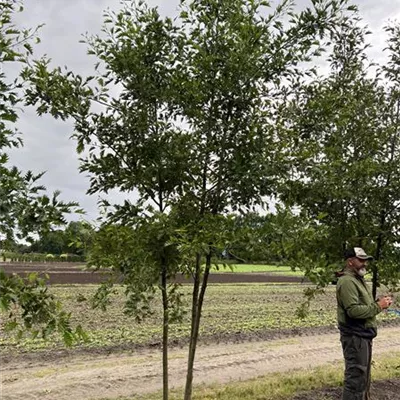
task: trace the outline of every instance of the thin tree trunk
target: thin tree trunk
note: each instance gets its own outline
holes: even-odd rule
[[[161,282],[162,299],[163,309],[163,355],[163,359],[162,363],[163,367],[163,400],[168,400],[168,394],[169,390],[168,381],[168,346],[169,324],[168,302],[167,285],[167,267],[165,261],[163,259]]]
[[[191,385],[193,380],[193,370],[196,348],[196,344],[197,338],[196,332],[198,332],[198,317],[197,319],[198,312],[200,281],[201,261],[199,253],[196,259],[196,269],[194,277],[194,283],[192,305],[192,309],[191,330],[189,348],[188,357],[187,372],[185,388],[185,392],[184,399],[191,399],[191,393],[192,389]]]
[[[196,258],[195,273],[193,277],[194,280],[192,296],[192,306],[191,327],[191,331],[190,338],[192,338],[194,330],[194,324],[198,302],[198,295],[200,287],[201,269],[201,255],[197,253]],[[191,341],[190,344],[191,346]]]
[[[198,338],[201,316],[203,303],[208,282],[208,279],[211,266],[211,253],[209,253],[206,258],[206,265],[200,292],[196,299],[196,303],[197,307],[193,308],[194,314],[192,317],[192,330],[191,334],[188,361],[187,373],[184,397],[184,400],[191,400],[192,393],[193,375],[193,370]]]
[[[191,332],[188,357],[188,361],[186,381],[185,387],[184,400],[191,400],[192,393],[193,373],[194,362],[197,344],[201,313],[204,297],[211,265],[211,251],[206,258],[206,267],[204,272],[202,285],[200,291],[201,267],[201,254],[196,254],[196,269],[194,277],[194,283],[192,305],[192,311]],[[210,154],[208,151],[204,160],[202,175],[202,189],[201,202],[199,211],[199,215],[203,217],[206,211],[207,191],[207,170],[209,166]],[[212,136],[212,123],[214,111],[215,91],[215,87],[213,87],[210,102],[208,124],[206,134],[206,149]],[[212,34],[218,37],[218,30]],[[216,19],[218,20],[218,6]],[[216,76],[216,70],[212,75]]]
[[[167,284],[168,268],[167,261],[164,252],[161,257],[161,288],[162,296],[163,318],[162,358],[163,380],[163,400],[168,400],[169,392],[168,371],[168,350],[169,328],[169,305],[167,289]],[[158,175],[159,188],[158,199],[159,210],[162,214],[164,211],[164,201],[162,186],[163,179],[159,170]]]
[[[375,261],[379,261],[380,259],[383,248],[384,243],[384,239],[383,234],[384,236],[385,220],[385,212],[383,209],[380,214],[380,218],[379,231],[377,238],[376,247],[375,257]],[[374,263],[372,267],[372,289],[373,297],[376,298],[377,290],[379,283],[378,269],[376,264]]]
[[[192,306],[191,325],[190,340],[189,345],[188,360],[187,377],[188,381],[189,368],[189,364],[193,364],[192,357],[194,349],[194,339],[196,328],[198,300],[198,296],[200,287],[200,283],[201,273],[200,275],[201,267],[201,254],[196,254],[196,260],[195,273],[193,277],[194,279],[194,283],[192,297]],[[191,380],[194,377],[192,376]],[[193,372],[192,373],[193,376]]]
[[[372,268],[372,290],[373,298],[375,299],[377,294],[378,280],[378,269],[376,263],[373,263]],[[382,236],[379,233],[378,237],[376,250],[375,261],[378,261],[380,256],[381,248],[382,245],[380,237]]]

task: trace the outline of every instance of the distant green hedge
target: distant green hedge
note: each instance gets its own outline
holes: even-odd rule
[[[36,253],[22,253],[8,252],[0,253],[0,260],[7,262],[68,262],[85,262],[85,257],[80,255],[72,254],[63,254],[59,255]]]

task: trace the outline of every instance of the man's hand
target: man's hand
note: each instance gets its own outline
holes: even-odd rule
[[[382,310],[389,308],[390,306],[393,302],[393,300],[391,296],[384,296],[378,299],[377,303]]]

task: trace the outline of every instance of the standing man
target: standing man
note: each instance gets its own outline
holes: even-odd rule
[[[369,393],[371,365],[372,341],[377,335],[376,315],[391,305],[392,299],[388,296],[382,297],[376,302],[364,279],[367,263],[372,257],[367,255],[361,247],[355,247],[346,250],[345,255],[346,265],[342,275],[338,280],[336,292],[337,296],[337,316],[345,362],[345,368],[343,400],[370,400]]]

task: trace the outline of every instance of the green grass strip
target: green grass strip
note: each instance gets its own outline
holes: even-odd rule
[[[217,269],[215,265],[211,268],[213,273],[224,273],[228,272],[243,273],[270,273],[278,275],[289,276],[297,276],[301,277],[304,276],[304,272],[300,271],[294,271],[288,266],[267,265],[255,264],[225,264],[227,265],[219,264]]]
[[[312,369],[270,374],[263,377],[245,381],[231,383],[226,385],[196,386],[193,391],[193,400],[289,400],[296,394],[331,387],[338,387],[343,385],[343,363],[329,364]],[[392,353],[381,356],[375,358],[373,362],[372,377],[373,380],[383,380],[396,378],[400,378],[400,353]],[[175,390],[170,393],[170,400],[177,400],[183,398],[183,390]],[[161,391],[153,394],[140,398],[144,400],[154,400],[162,398]],[[124,398],[123,400],[133,400],[133,398]]]

